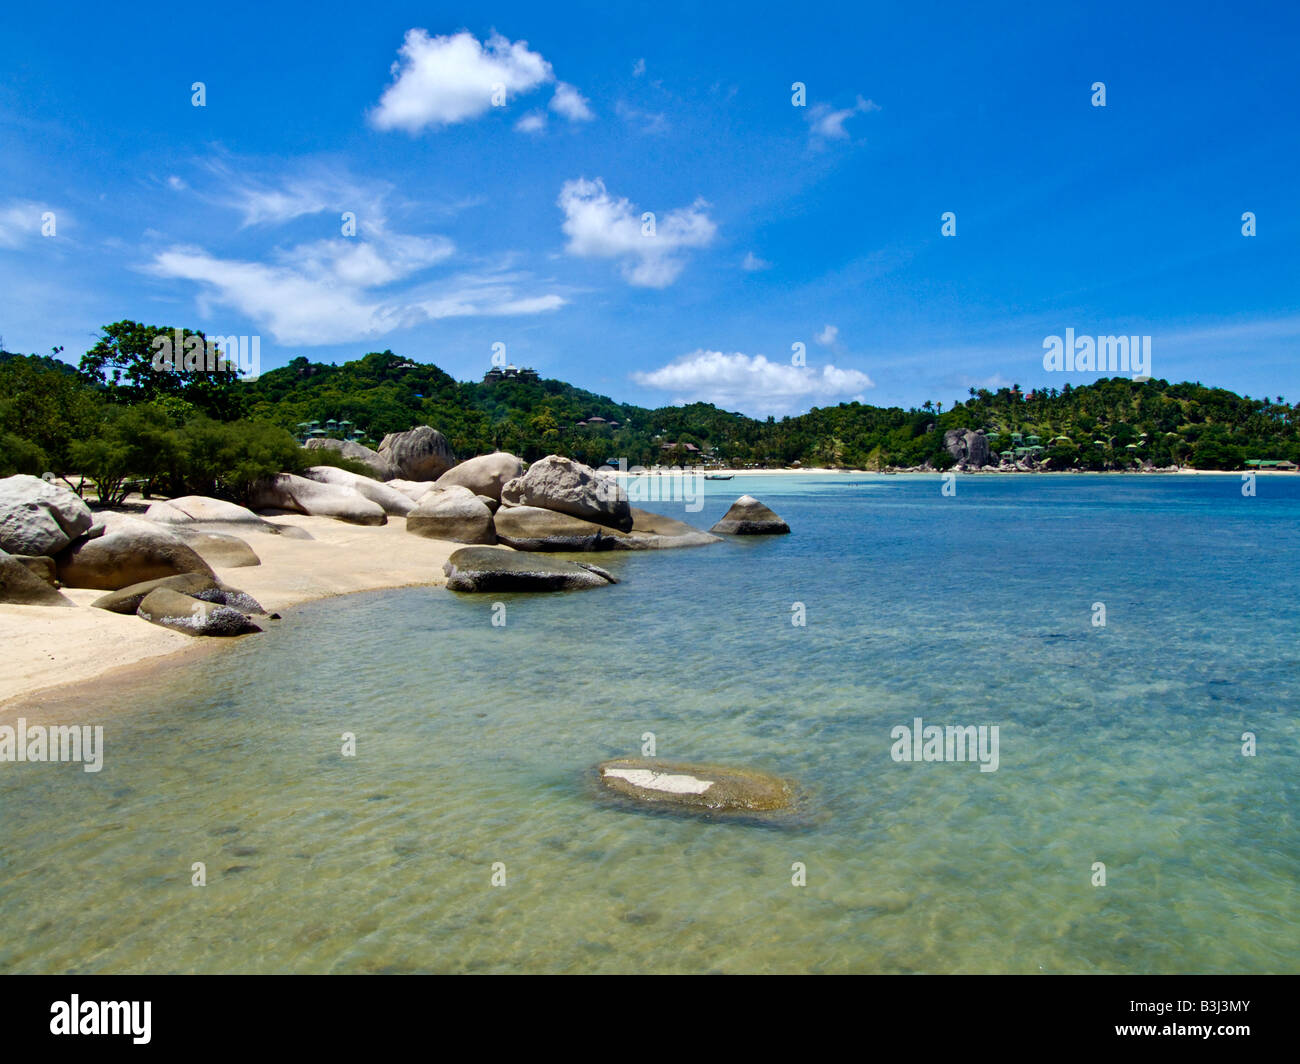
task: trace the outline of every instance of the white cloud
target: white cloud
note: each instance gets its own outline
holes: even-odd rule
[[[646,70],[646,63],[644,58],[639,58],[634,65],[632,73],[634,77],[639,77],[643,76]]]
[[[636,286],[662,288],[674,283],[684,268],[684,250],[709,246],[716,234],[716,226],[704,210],[708,205],[699,199],[691,206],[656,215],[654,235],[645,234],[641,213],[627,199],[610,197],[602,180],[579,179],[565,182],[557,202],[566,215],[561,229],[568,238],[567,253],[584,258],[608,258],[621,260],[623,274],[628,281]]]
[[[543,133],[547,127],[547,120],[545,114],[539,111],[530,111],[520,118],[513,128],[517,131],[527,133]]]
[[[771,263],[757,256],[752,252],[747,252],[741,264],[742,269],[749,272],[755,272],[767,269],[771,267]]]
[[[450,36],[430,37],[426,29],[409,29],[392,68],[394,79],[370,114],[371,123],[380,130],[402,129],[414,134],[429,126],[448,125],[479,117],[489,110],[496,87],[505,88],[507,103],[513,96],[525,94],[554,79],[551,65],[539,54],[529,50],[526,41],[511,42],[502,35],[493,33],[484,46],[467,30]]]
[[[823,346],[829,346],[835,343],[838,337],[839,330],[835,325],[827,324],[821,332],[817,334],[816,339],[817,343]]]
[[[0,247],[11,248],[18,248],[28,241],[41,235],[42,214],[51,209],[32,201],[14,200],[0,207]],[[55,212],[56,227],[65,223],[65,215],[61,212]]]
[[[328,254],[318,244],[295,249],[276,264],[221,259],[197,248],[170,248],[157,254],[148,270],[158,276],[193,281],[201,287],[200,312],[207,315],[213,305],[232,308],[288,346],[326,345],[380,336],[397,329],[447,317],[525,315],[558,309],[567,301],[556,293],[523,294],[512,276],[460,276],[385,297],[371,290],[417,266],[419,255],[403,262],[383,261],[363,245],[348,253]]]
[[[866,99],[859,95],[853,107],[835,111],[830,105],[823,103],[816,104],[807,111],[807,119],[811,126],[810,140],[813,144],[818,145],[828,140],[847,139],[849,134],[844,125],[847,120],[856,114],[877,111],[881,109],[874,101]]]
[[[672,393],[674,403],[706,401],[720,406],[762,414],[786,413],[812,404],[861,399],[863,391],[875,385],[866,374],[856,370],[840,369],[832,365],[815,368],[770,361],[763,355],[730,354],[700,349],[655,371],[633,373],[633,379],[640,385]]]
[[[183,191],[188,187],[185,181],[177,175],[170,175],[167,179],[167,183],[170,188],[176,191]]]
[[[558,82],[554,96],[549,104],[551,110],[574,122],[591,121],[594,117],[586,99],[582,97],[576,88],[564,82]]]

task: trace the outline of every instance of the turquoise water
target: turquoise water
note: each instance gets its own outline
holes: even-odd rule
[[[622,584],[563,596],[459,596],[436,587],[357,595],[293,609],[269,632],[122,687],[90,686],[79,697],[105,705],[106,767],[96,776],[71,765],[0,765],[0,972],[1268,972],[1300,970],[1300,846],[1295,819],[1300,761],[1300,479],[1260,478],[1257,498],[1242,498],[1237,477],[962,477],[946,499],[936,478],[808,475],[711,482],[703,513],[653,506],[707,528],[741,492],[755,493],[789,521],[795,534],[675,552],[600,556]],[[594,793],[590,767],[604,758],[639,754],[644,732],[654,732],[659,757],[751,766],[794,778],[803,793],[799,814],[785,822],[719,821],[627,810]],[[926,723],[1000,726],[1000,768],[987,774],[971,763],[895,763],[889,731],[920,716]],[[357,757],[339,756],[343,731],[357,735]],[[194,861],[206,862],[207,887],[190,886]],[[1258,756],[1242,757],[1242,732],[1256,733]],[[506,603],[506,627],[490,625],[494,601]],[[792,603],[805,604],[807,627],[792,626]],[[793,863],[806,865],[807,886],[791,885]],[[1093,603],[1105,603],[1106,627],[1093,627]],[[505,863],[505,886],[491,886],[494,862]],[[1092,885],[1095,861],[1106,864],[1106,886]]]

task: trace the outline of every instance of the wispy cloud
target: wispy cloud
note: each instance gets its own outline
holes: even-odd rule
[[[706,212],[707,204],[700,199],[689,207],[670,210],[654,217],[653,229],[628,199],[611,197],[600,178],[593,181],[582,179],[565,182],[557,202],[566,216],[561,229],[568,238],[566,252],[577,257],[621,260],[624,276],[632,285],[661,288],[673,284],[685,267],[684,251],[709,246],[716,234],[716,226]]]
[[[670,393],[675,403],[703,401],[760,415],[786,413],[817,403],[861,399],[865,390],[874,386],[868,375],[857,370],[841,369],[829,364],[819,368],[805,367],[770,361],[763,355],[748,356],[742,353],[725,353],[700,349],[656,370],[632,373],[633,379],[643,386]]]
[[[857,114],[882,110],[879,105],[859,95],[853,107],[836,110],[826,103],[818,103],[808,109],[806,118],[810,126],[810,144],[816,147],[823,146],[827,141],[848,139],[849,134],[845,127],[845,122]]]
[[[741,263],[741,268],[748,272],[755,272],[765,270],[771,267],[771,263],[757,256],[752,251],[746,253]]]
[[[662,135],[667,133],[670,127],[666,114],[641,110],[621,101],[615,104],[615,112],[623,121],[640,133],[647,135]]]
[[[41,236],[42,232],[42,214],[52,210],[49,206],[26,200],[13,200],[0,206],[0,247],[16,249]],[[66,225],[68,217],[65,211],[54,211],[56,225]]]
[[[823,346],[830,346],[835,344],[838,338],[839,330],[837,326],[828,323],[815,337],[817,343]]]

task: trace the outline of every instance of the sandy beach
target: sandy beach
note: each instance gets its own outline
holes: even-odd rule
[[[407,534],[403,517],[391,517],[384,526],[351,525],[328,518],[288,515],[275,517],[276,524],[300,526],[311,534],[311,540],[266,534],[249,534],[244,537],[263,564],[236,568],[213,567],[220,579],[251,594],[270,612],[284,613],[297,604],[335,595],[413,585],[442,586],[446,580],[441,566],[460,544]],[[0,720],[6,716],[14,703],[55,687],[79,683],[173,655],[204,653],[224,641],[199,639],[140,620],[89,606],[105,591],[64,588],[63,593],[76,608],[55,609],[45,606],[0,605],[0,642],[4,647],[4,667],[0,675]]]

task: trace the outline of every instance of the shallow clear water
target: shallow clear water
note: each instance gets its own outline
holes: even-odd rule
[[[1300,676],[1300,480],[1262,477],[1254,499],[1232,477],[962,477],[946,499],[936,478],[807,475],[712,482],[703,513],[651,505],[706,528],[744,491],[760,496],[790,522],[794,535],[734,540],[704,549],[597,558],[624,579],[617,587],[557,596],[459,596],[436,587],[357,595],[297,608],[269,632],[121,687],[89,686],[81,697],[132,709],[106,721],[106,767],[0,764],[0,971],[103,972],[641,971],[1244,972],[1300,970],[1298,783]],[[776,824],[653,814],[610,804],[594,792],[590,768],[605,757],[639,754],[645,731],[655,733],[659,757],[760,767],[795,779],[803,792],[798,816]],[[920,715],[926,723],[1000,726],[1000,765],[894,762],[890,730]],[[357,734],[357,757],[340,757],[342,732]],[[190,886],[192,862],[206,862],[208,886]],[[1242,732],[1256,733],[1258,756],[1242,757]],[[492,602],[506,602],[506,627],[491,626]],[[806,605],[807,627],[791,625],[793,602]],[[793,863],[806,864],[807,886],[791,885]],[[1092,886],[1093,862],[1105,862],[1107,885]],[[493,862],[505,863],[506,885],[491,886]],[[1093,627],[1094,602],[1105,603],[1107,627]]]

